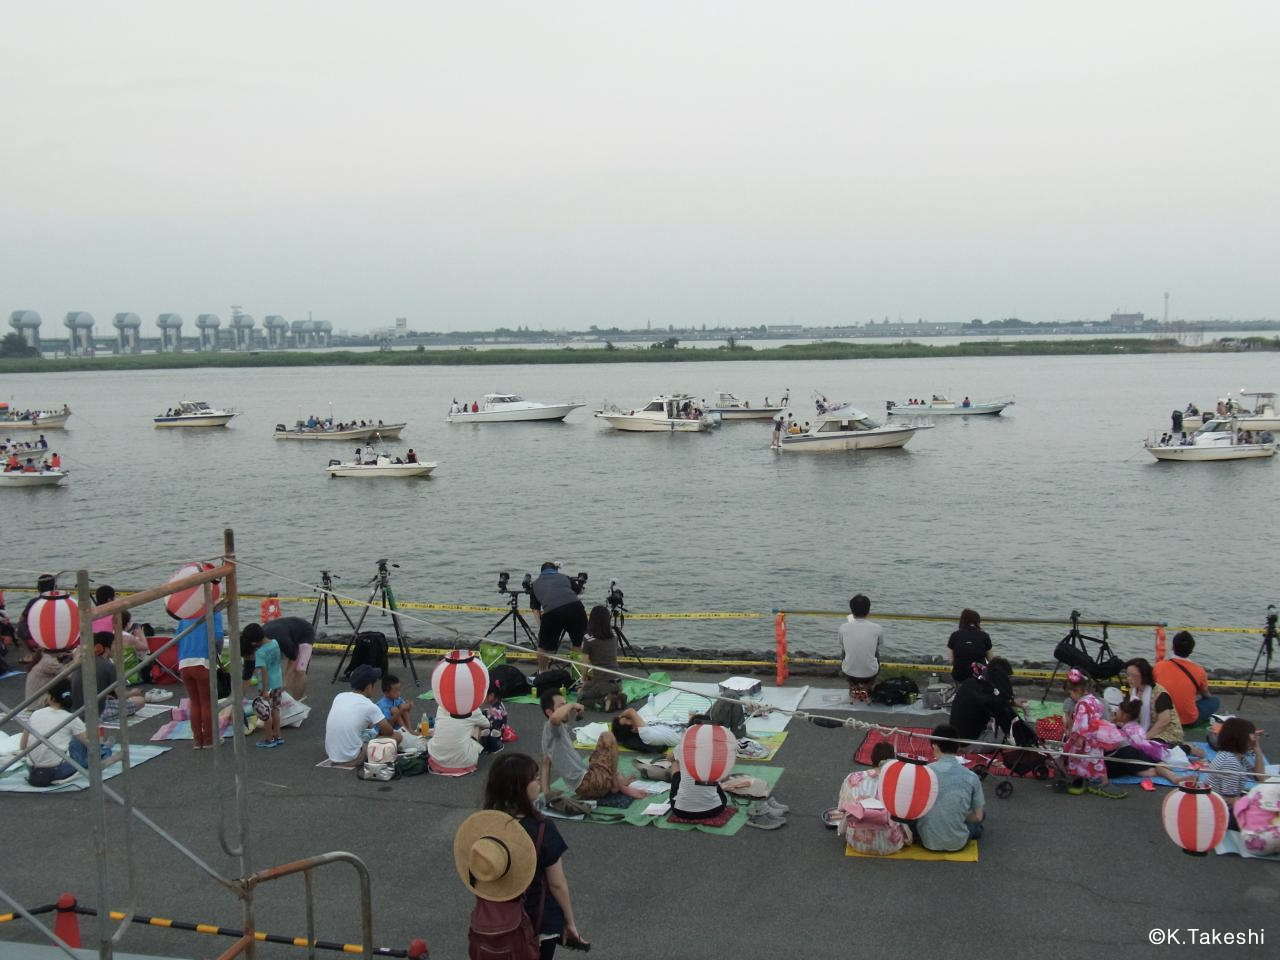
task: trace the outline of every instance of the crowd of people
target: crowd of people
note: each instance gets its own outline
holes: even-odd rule
[[[362,420],[343,421],[335,422],[332,417],[322,418],[312,414],[304,421],[298,421],[298,428],[311,432],[337,432],[361,429],[373,429],[385,427],[383,421]]]
[[[30,409],[16,410],[8,409],[6,404],[4,409],[0,413],[0,424],[6,421],[13,422],[28,422],[36,425],[41,419],[46,419],[57,416],[66,416],[70,414],[69,405],[65,405],[61,410],[50,409],[46,410]]]
[[[4,462],[3,472],[41,473],[62,470],[62,460],[57,451],[46,457],[42,457],[37,461],[35,457],[29,456],[24,459],[20,457],[19,453],[11,450]]]

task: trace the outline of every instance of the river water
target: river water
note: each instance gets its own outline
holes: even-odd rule
[[[968,605],[988,617],[1037,617],[1167,621],[1172,625],[1262,626],[1266,604],[1279,601],[1275,460],[1211,464],[1155,464],[1140,447],[1146,434],[1167,429],[1169,411],[1192,400],[1203,407],[1229,391],[1275,389],[1280,376],[1274,354],[1248,354],[478,367],[235,369],[9,376],[0,389],[17,407],[70,405],[75,412],[66,435],[50,434],[73,474],[63,488],[1,491],[10,541],[0,583],[30,582],[30,570],[90,567],[124,589],[164,580],[181,559],[218,553],[224,525],[236,530],[244,591],[298,594],[326,568],[340,575],[339,587],[364,599],[378,557],[401,564],[392,581],[401,600],[497,604],[496,573],[507,569],[515,580],[547,558],[591,574],[585,599],[598,602],[616,577],[633,612],[845,609],[850,594],[866,592],[876,611],[956,615]],[[768,423],[730,423],[707,435],[618,434],[589,415],[602,399],[637,407],[659,391],[731,392],[757,403],[788,388],[799,417],[811,417],[813,389],[881,415],[885,400],[942,393],[979,399],[1013,395],[1017,404],[1001,418],[943,418],[900,451],[810,455],[771,451]],[[271,427],[309,412],[329,413],[410,423],[403,443],[441,466],[430,481],[330,480],[323,470],[329,456],[353,452],[344,445],[274,442]],[[634,644],[762,651],[773,646],[772,623],[767,619],[630,621],[626,631]],[[547,401],[577,394],[590,403],[562,424],[450,425],[442,420],[452,398],[471,400],[498,390]],[[154,430],[150,418],[181,399],[203,399],[243,410],[226,430]],[[886,658],[942,653],[950,625],[889,623]],[[994,643],[1016,659],[1049,659],[1060,628],[994,626]],[[1258,636],[1206,634],[1198,653],[1213,666],[1248,668],[1258,650]],[[792,647],[834,655],[836,620],[796,616],[789,627]],[[497,616],[432,612],[409,633],[438,639],[448,627],[482,633]],[[1111,639],[1120,656],[1151,655],[1151,631],[1116,631]]]

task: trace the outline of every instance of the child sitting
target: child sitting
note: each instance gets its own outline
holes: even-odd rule
[[[508,725],[508,711],[501,698],[501,690],[499,684],[491,680],[489,685],[488,692],[480,708],[482,713],[490,721],[490,729],[481,735],[481,742],[486,752],[496,752],[502,749],[504,741],[514,737],[507,733]]]
[[[393,729],[412,730],[411,721],[412,703],[402,697],[401,682],[395,675],[387,674],[382,679],[381,683],[382,695],[377,704],[383,715],[390,723]]]
[[[1129,744],[1149,759],[1156,762],[1162,762],[1168,759],[1170,749],[1160,741],[1150,740],[1145,737],[1145,731],[1140,722],[1141,710],[1141,702],[1134,700],[1125,700],[1115,707],[1115,723],[1121,730]]]

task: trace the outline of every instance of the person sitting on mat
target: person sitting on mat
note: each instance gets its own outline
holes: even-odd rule
[[[980,676],[972,674],[958,686],[952,704],[950,721],[963,741],[974,741],[988,739],[994,743],[1004,743],[1015,715],[1015,707],[1026,703],[1014,699],[1011,677],[1012,667],[1005,658],[993,658],[985,667]]]
[[[938,780],[937,798],[930,810],[910,826],[924,848],[932,851],[953,852],[963,849],[969,841],[978,839],[983,835],[985,799],[981,779],[960,763],[956,755],[959,747],[956,729],[948,723],[934,727],[932,746],[935,759],[930,766]]]
[[[381,668],[362,663],[350,672],[349,679],[352,690],[339,693],[332,701],[326,721],[325,736],[325,751],[330,762],[336,765],[353,766],[364,759],[368,731],[375,730],[377,736],[389,737],[399,743],[402,735],[394,730],[375,702],[375,691],[382,674]]]
[[[1195,637],[1187,630],[1176,632],[1172,639],[1173,657],[1157,661],[1153,668],[1154,681],[1166,689],[1172,699],[1179,718],[1184,727],[1206,723],[1209,717],[1220,709],[1220,699],[1209,694],[1207,674],[1204,667],[1190,659],[1195,647]]]
[[[553,771],[582,799],[597,800],[611,793],[621,793],[634,798],[647,796],[646,792],[631,785],[634,779],[621,774],[618,768],[618,740],[608,731],[602,732],[591,755],[585,763],[575,747],[570,723],[576,717],[581,717],[585,708],[579,703],[569,703],[559,692],[547,692],[539,699],[546,721],[541,736],[541,791],[544,798],[549,797]]]
[[[496,752],[502,749],[501,740],[487,736],[491,728],[490,720],[479,707],[464,717],[455,716],[442,708],[437,710],[431,736],[427,743],[429,769],[436,773],[452,776],[459,776],[471,773],[477,769],[480,756],[487,752]]]
[[[1115,709],[1115,724],[1128,742],[1106,753],[1105,763],[1109,777],[1136,776],[1144,779],[1143,789],[1150,791],[1155,787],[1148,781],[1152,777],[1160,777],[1172,783],[1177,783],[1176,774],[1161,762],[1168,757],[1169,749],[1159,741],[1146,739],[1138,719],[1142,708],[1137,701],[1127,700],[1120,703]]]
[[[588,615],[588,631],[583,643],[582,653],[584,661],[592,666],[618,670],[618,645],[608,608],[603,605],[595,605]],[[587,673],[586,681],[579,692],[579,701],[592,708],[608,712],[625,707],[626,699],[621,690],[620,679],[614,674],[592,670]]]
[[[76,776],[79,771],[76,764],[87,769],[88,761],[86,728],[82,717],[68,718],[71,699],[71,688],[68,678],[62,678],[55,683],[45,696],[45,704],[32,713],[20,738],[20,750],[32,749],[27,756],[28,782],[31,786],[47,787]],[[48,742],[48,746],[29,731],[41,734]],[[74,764],[59,754],[54,748],[69,755]]]
[[[673,758],[670,795],[671,815],[684,820],[710,820],[719,817],[726,809],[728,798],[719,783],[700,782],[684,776],[680,770],[678,755]],[[709,721],[705,715],[698,714],[691,718],[691,726]]]

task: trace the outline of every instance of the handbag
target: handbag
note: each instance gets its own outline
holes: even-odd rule
[[[394,764],[397,754],[397,743],[393,738],[378,737],[368,741],[366,757],[368,762],[376,764]]]
[[[594,804],[566,794],[555,793],[548,797],[547,805],[552,811],[569,816],[576,816],[590,814],[596,809]]]
[[[1036,736],[1042,741],[1048,741],[1061,742],[1065,736],[1065,726],[1063,718],[1059,716],[1037,718],[1035,725]]]

